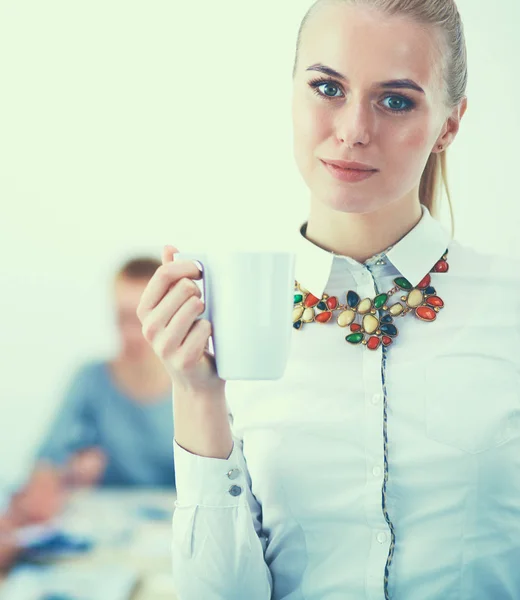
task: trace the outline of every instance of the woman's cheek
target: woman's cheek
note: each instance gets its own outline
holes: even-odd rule
[[[395,164],[401,165],[411,172],[415,172],[422,167],[430,152],[426,148],[428,144],[428,133],[424,128],[416,127],[405,129],[401,127],[399,130],[393,132],[389,139],[386,157]],[[416,164],[417,168],[412,167]]]

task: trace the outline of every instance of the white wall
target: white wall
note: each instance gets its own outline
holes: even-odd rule
[[[72,368],[85,358],[108,354],[114,347],[107,287],[109,277],[122,258],[142,250],[159,254],[164,243],[174,243],[186,251],[221,244],[263,247],[283,243],[283,230],[305,219],[308,194],[293,165],[290,114],[290,76],[297,25],[309,2],[272,0],[211,2],[134,1],[6,0],[0,4],[1,117],[0,138],[0,270],[1,280],[0,403],[0,481],[21,477],[57,403]],[[519,88],[515,56],[520,55],[520,38],[516,31],[520,10],[517,0],[496,0],[491,11],[482,0],[459,0],[459,6],[466,23],[470,62],[469,108],[460,135],[449,156],[459,239],[486,250],[518,256],[519,201],[516,186],[519,126],[518,108]]]

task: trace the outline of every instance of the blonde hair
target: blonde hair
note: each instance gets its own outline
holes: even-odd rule
[[[422,25],[429,25],[441,31],[445,39],[443,74],[445,85],[445,100],[447,108],[455,108],[465,96],[468,78],[466,45],[463,24],[454,0],[316,0],[304,17],[299,28],[293,72],[293,78],[296,71],[300,44],[305,25],[323,3],[332,2],[354,5],[369,6],[391,16],[397,15],[406,17]],[[447,176],[446,150],[439,153],[431,153],[421,177],[419,193],[420,202],[428,208],[432,215],[438,217],[438,209],[443,185],[446,192],[449,206],[453,233],[454,225],[453,209]]]

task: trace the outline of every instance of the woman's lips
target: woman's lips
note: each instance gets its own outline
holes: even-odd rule
[[[369,178],[375,174],[378,170],[367,170],[344,168],[322,161],[321,161],[325,167],[333,177],[339,180],[355,183],[363,181]]]

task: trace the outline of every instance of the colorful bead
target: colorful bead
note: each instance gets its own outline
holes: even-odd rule
[[[321,301],[317,306],[318,309],[323,311],[327,310],[327,306],[325,302],[323,301]]]
[[[448,272],[449,268],[449,267],[448,263],[444,260],[439,260],[434,267],[434,272],[439,273],[444,273]]]
[[[367,348],[371,350],[376,350],[380,347],[381,342],[380,338],[374,336],[369,339],[367,344]]]
[[[385,304],[388,299],[388,294],[379,294],[374,300],[374,308],[378,310],[382,308]]]
[[[338,299],[335,297],[331,297],[326,300],[327,308],[331,310],[335,310],[338,306]]]
[[[323,312],[319,314],[315,317],[315,321],[319,322],[320,323],[326,323],[330,321],[332,317],[332,312],[328,311],[327,312]]]
[[[431,275],[429,274],[427,274],[416,287],[421,290],[427,289],[429,285],[430,287],[431,279]]]
[[[293,311],[293,322],[299,321],[305,310],[303,306],[298,306],[300,307],[295,307]]]
[[[312,294],[309,293],[306,298],[304,304],[305,308],[312,308],[316,306],[320,301],[319,299]]]
[[[404,290],[411,290],[413,286],[412,285],[406,278],[402,277],[399,277],[394,280],[395,285]]]
[[[389,313],[393,316],[399,316],[404,311],[404,307],[401,303],[396,303],[389,308]]]
[[[393,341],[391,337],[387,336],[383,336],[382,338],[382,342],[384,346],[388,346],[393,343]]]
[[[297,330],[301,329],[302,325],[303,325],[302,321],[296,321],[293,325],[293,327]]]
[[[352,310],[348,309],[340,314],[338,317],[337,321],[339,326],[342,327],[346,327],[351,324],[354,320],[356,316],[356,313]]]
[[[362,328],[360,324],[354,323],[353,322],[350,326],[350,329],[352,333],[360,332]]]
[[[422,291],[421,291],[417,289],[413,289],[408,296],[407,301],[406,301],[408,306],[412,308],[415,308],[419,306],[423,303],[424,297]]]
[[[302,320],[305,323],[309,323],[313,321],[314,321],[314,319],[315,313],[314,308],[306,308],[303,313]]]
[[[418,317],[422,320],[427,321],[433,321],[436,319],[437,313],[431,308],[427,306],[422,306],[417,308],[415,312],[417,316]]]
[[[444,306],[444,302],[440,297],[436,296],[431,296],[427,298],[426,303],[428,306],[443,308]]]
[[[397,336],[398,335],[398,331],[395,325],[391,324],[385,324],[380,327],[382,333],[388,336],[393,337]]]
[[[303,295],[299,294],[298,294],[294,296],[294,303],[299,303],[303,302]]]
[[[425,290],[425,294],[428,295],[432,295],[436,294],[436,291],[434,287],[430,286]]]
[[[381,318],[381,323],[393,323],[393,319],[392,315],[386,315]]]
[[[362,333],[356,333],[350,335],[346,337],[346,341],[352,344],[356,345],[361,343],[364,339],[364,334]]]
[[[370,335],[371,334],[372,334],[378,329],[379,325],[379,320],[375,317],[373,315],[369,314],[370,315],[366,315],[363,319],[363,327],[366,333]]]
[[[360,299],[359,295],[355,292],[350,290],[347,294],[347,305],[351,308],[356,308],[360,300]]]
[[[371,311],[372,309],[372,300],[369,298],[365,298],[359,305],[357,309],[357,312],[362,315],[367,313]]]

